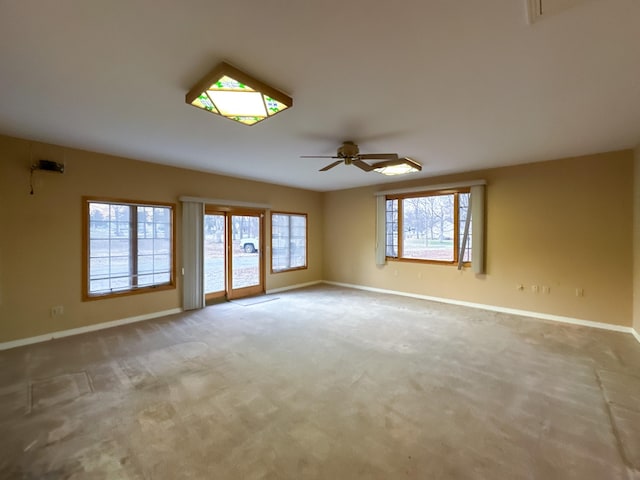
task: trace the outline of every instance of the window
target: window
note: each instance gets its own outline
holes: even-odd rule
[[[458,263],[459,251],[464,235],[470,195],[470,188],[403,195],[386,195],[385,239],[387,258],[454,264]],[[463,263],[470,263],[472,258],[471,243],[472,228],[469,228],[467,241],[463,256]]]
[[[174,277],[175,263],[174,236],[174,206],[169,204],[126,202],[84,198],[84,209],[85,238],[84,245],[84,298],[89,299],[124,294],[139,293],[153,289],[175,287]]]
[[[271,272],[280,272],[298,269],[303,269],[307,267],[307,217],[305,214],[271,213]]]

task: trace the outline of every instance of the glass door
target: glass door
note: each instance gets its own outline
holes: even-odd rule
[[[205,300],[212,300],[225,296],[227,288],[227,275],[226,246],[227,239],[226,216],[224,213],[214,213],[207,210],[204,219],[204,284]]]
[[[228,241],[230,246],[229,271],[229,279],[230,287],[227,293],[229,299],[258,294],[264,292],[263,283],[263,268],[262,213],[255,213],[243,212],[242,214],[232,213],[229,217],[229,224]]]
[[[264,293],[264,288],[262,224],[263,212],[247,211],[237,212],[221,211],[212,206],[205,209],[204,226],[204,285],[205,297],[207,301],[223,298],[232,299]]]

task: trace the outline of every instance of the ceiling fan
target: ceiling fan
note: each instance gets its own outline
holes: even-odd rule
[[[421,171],[421,165],[413,160],[408,158],[399,158],[396,153],[384,153],[362,154],[359,151],[358,145],[351,141],[344,141],[337,151],[337,155],[333,156],[302,156],[299,158],[329,158],[337,160],[320,169],[319,171],[326,171],[342,163],[346,165],[354,165],[364,171],[367,172],[374,170],[384,173],[384,169],[401,165],[408,165],[415,171]],[[376,161],[372,163],[366,161]]]

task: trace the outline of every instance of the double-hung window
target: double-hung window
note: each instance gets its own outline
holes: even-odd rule
[[[386,195],[385,221],[386,257],[393,259],[450,264],[458,264],[462,253],[462,263],[470,263],[472,257],[471,224],[467,228],[467,239],[464,250],[461,252],[469,206],[470,188],[457,189],[428,192],[413,192],[409,194]]]
[[[83,211],[85,236],[84,245],[84,299],[92,299],[125,294],[140,293],[154,289],[175,288],[174,205],[160,203],[124,201],[84,198],[84,207]]]
[[[307,214],[280,213],[274,212],[271,215],[271,269],[273,273],[307,268]]]

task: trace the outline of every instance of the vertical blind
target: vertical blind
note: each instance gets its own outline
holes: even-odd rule
[[[184,201],[182,204],[182,234],[183,254],[182,258],[183,262],[183,310],[189,310],[203,308],[205,304],[204,291],[203,252],[203,237],[204,203],[198,202]]]

